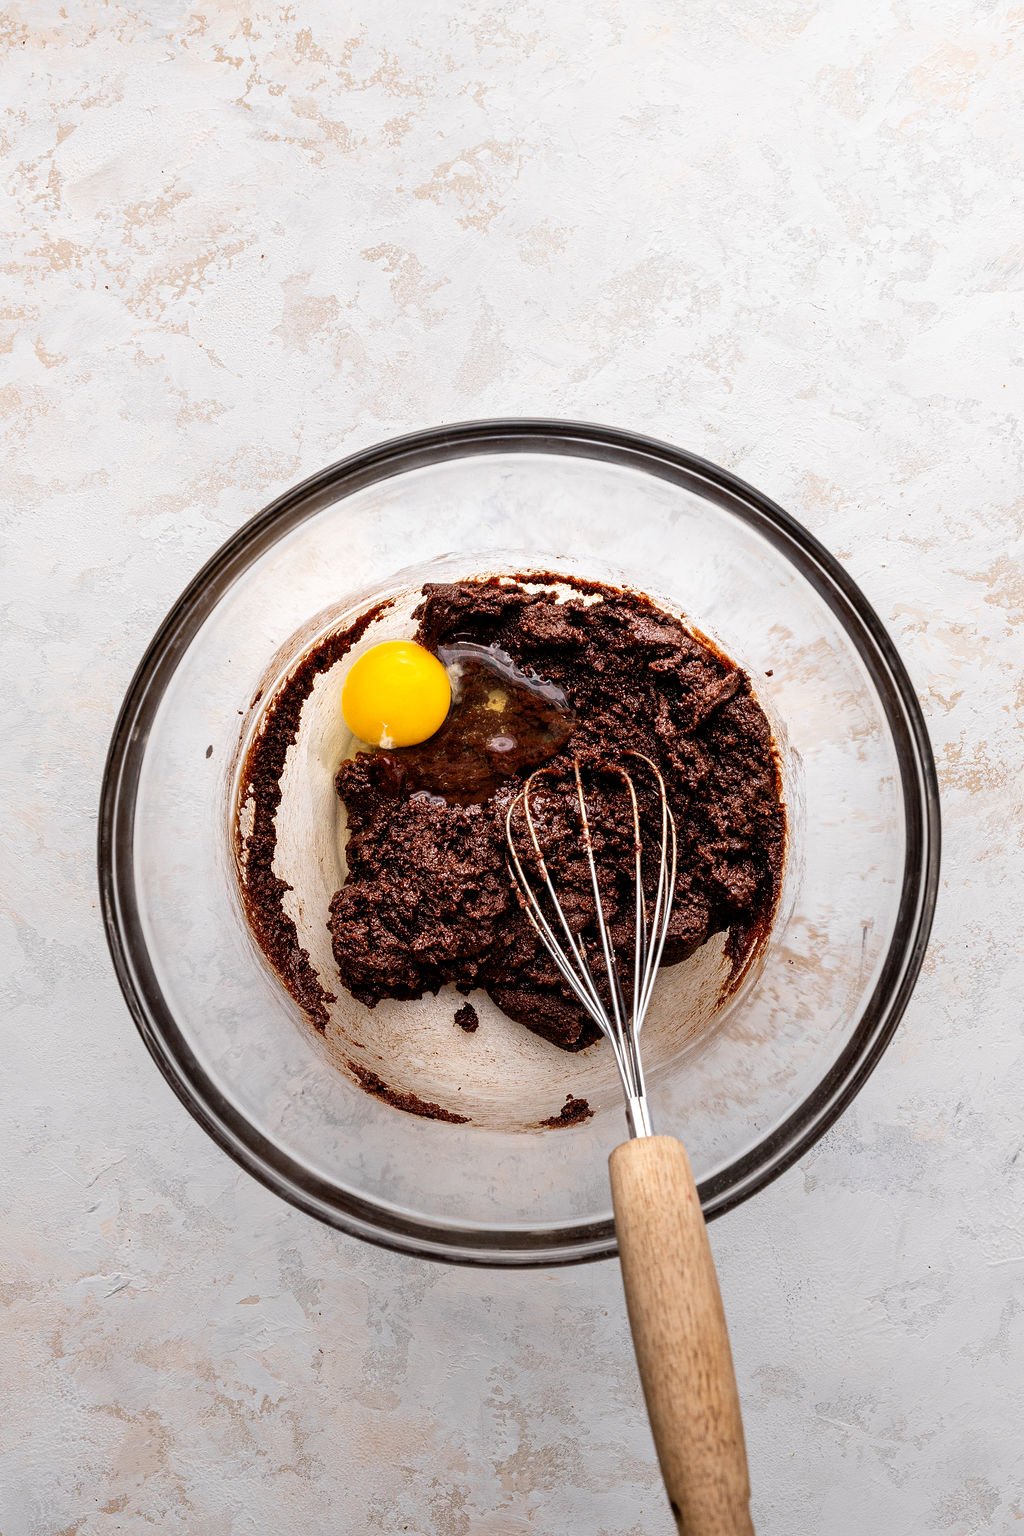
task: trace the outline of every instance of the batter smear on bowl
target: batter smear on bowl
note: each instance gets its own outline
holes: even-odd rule
[[[506,870],[505,814],[529,772],[545,765],[537,796],[561,890],[572,893],[574,922],[586,933],[593,907],[572,793],[572,761],[578,757],[595,776],[608,838],[598,860],[613,940],[625,954],[632,936],[632,845],[623,797],[613,774],[602,787],[601,768],[631,750],[648,756],[662,772],[679,831],[679,875],[663,964],[680,963],[716,933],[726,931],[734,974],[740,974],[775,913],[787,829],[771,729],[743,670],[641,594],[574,580],[575,597],[496,578],[424,587],[415,639],[461,674],[461,690],[441,731],[420,746],[362,752],[341,765],[335,783],[348,817],[347,879],[331,903],[329,925],[340,982],[369,1007],[384,998],[414,999],[452,982],[463,992],[482,988],[504,1013],[566,1050],[578,1050],[597,1039],[597,1029],[567,990],[530,923]]]

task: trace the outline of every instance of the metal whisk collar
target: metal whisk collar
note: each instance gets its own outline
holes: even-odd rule
[[[631,997],[627,1002],[620,966],[602,901],[591,823],[579,758],[572,761],[583,848],[587,859],[595,909],[595,918],[610,1005],[604,1003],[581,933],[574,934],[545,860],[531,803],[534,782],[557,771],[543,768],[532,773],[506,813],[509,871],[524,900],[527,915],[564,981],[611,1045],[625,1093],[627,1117],[632,1137],[653,1135],[639,1048],[639,1035],[648,1009],[667,936],[677,875],[676,826],[661,773],[654,762],[639,752],[623,753],[646,767],[656,785],[661,815],[657,880],[650,911],[644,887],[644,844],[637,790],[631,774],[618,763],[601,766],[619,777],[625,786],[632,818],[635,926]],[[513,819],[518,807],[522,808],[542,895],[538,893],[525,868],[513,835]],[[555,922],[545,912],[545,899]]]

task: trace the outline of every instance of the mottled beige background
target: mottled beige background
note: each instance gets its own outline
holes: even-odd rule
[[[761,1536],[967,1536],[1023,1530],[1024,1309],[1021,775],[1024,643],[1020,156],[1024,11],[1000,0],[615,0],[497,3],[19,0],[3,7],[5,207],[0,384],[8,470],[3,549],[4,847],[3,1391],[0,1516],[2,1535],[414,1533],[418,1536],[666,1536],[670,1528],[633,1372],[615,1267],[527,1276],[452,1272],[358,1247],[278,1203],[219,1153],[171,1097],[137,1041],[105,956],[94,889],[93,838],[102,757],[119,698],[155,625],[196,567],[270,496],[342,453],[407,428],[492,413],[566,414],[647,429],[721,461],[781,500],[844,558],[900,642],[928,712],[944,787],[947,853],[936,938],[905,1028],[853,1111],[796,1171],[713,1230],[744,1395]]]

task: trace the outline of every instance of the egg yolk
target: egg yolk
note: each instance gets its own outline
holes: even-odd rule
[[[342,715],[354,735],[370,745],[388,748],[413,746],[426,740],[440,728],[448,713],[451,701],[451,685],[445,666],[430,652],[413,641],[397,640],[377,643],[352,663],[342,689]]]

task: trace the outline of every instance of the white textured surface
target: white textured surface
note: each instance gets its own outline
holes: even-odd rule
[[[3,553],[4,778],[14,777],[4,821],[4,1343],[0,1528],[6,1536],[356,1532],[442,1536],[666,1536],[670,1529],[631,1363],[615,1268],[510,1277],[442,1270],[357,1247],[278,1203],[220,1154],[171,1098],[134,1034],[104,953],[94,891],[93,840],[101,762],[119,698],[157,621],[201,561],[270,495],[345,451],[413,426],[500,412],[592,417],[645,429],[705,453],[777,496],[843,557],[898,638],[928,711],[944,786],[947,848],[936,938],[904,1028],[850,1115],[794,1172],[713,1230],[739,1364],[761,1536],[961,1536],[1014,1531],[1023,1517],[1024,1315],[1021,774],[1024,592],[1021,397],[1021,10],[987,0],[756,0],[735,4],[379,4],[18,0],[3,7],[6,182],[0,385],[9,472]]]

